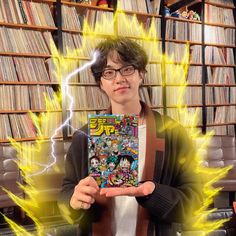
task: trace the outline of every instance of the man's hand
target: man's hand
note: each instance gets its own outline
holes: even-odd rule
[[[148,181],[141,184],[137,187],[127,187],[121,188],[117,187],[113,188],[102,188],[100,191],[100,195],[105,195],[106,197],[125,196],[133,196],[135,197],[146,196],[150,194],[154,191],[155,187],[155,185],[153,182],[149,181]]]
[[[99,192],[99,188],[96,181],[91,177],[89,176],[83,179],[75,186],[73,195],[72,196],[70,201],[70,205],[73,209],[77,210],[82,209],[89,209],[91,206],[95,201],[95,195]]]

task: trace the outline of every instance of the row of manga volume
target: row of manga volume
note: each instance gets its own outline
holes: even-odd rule
[[[5,98],[0,101],[0,110],[11,111],[13,111],[18,110],[16,111],[25,110],[56,110],[61,109],[61,106],[53,88],[49,86],[33,85],[29,86],[23,85],[0,85],[0,97],[4,97]]]
[[[92,30],[98,32],[96,33],[105,34],[114,34],[114,25],[113,14],[115,14],[111,11],[107,11],[95,10],[83,8],[81,9],[64,5],[62,5],[62,27],[63,29],[72,30],[82,30],[85,21],[86,21],[91,31]],[[101,22],[107,22],[106,27],[102,27],[100,26]]]
[[[75,52],[76,49],[76,56],[85,57],[91,57],[92,53],[94,49],[98,43],[104,40],[103,38],[96,38],[92,36],[83,36],[79,34],[63,32],[62,36],[63,42],[63,50],[64,54],[70,54],[70,52]],[[161,61],[161,42],[154,41],[148,40],[146,41],[137,39],[133,41],[135,41],[141,46],[143,47],[146,52],[148,56],[149,60],[151,60],[159,62]],[[74,53],[71,54],[74,55]],[[155,52],[157,53],[152,53]]]
[[[105,109],[109,107],[109,100],[105,93],[98,87],[96,86],[69,86],[69,93],[74,99],[75,103],[73,103],[73,109]],[[162,87],[154,87],[148,88],[143,86],[140,90],[140,98],[149,105],[152,106],[162,106]],[[70,104],[71,100],[67,99],[67,108],[69,109]]]
[[[19,24],[24,24],[42,26],[46,26],[55,27],[55,24],[50,10],[50,6],[46,3],[40,2],[34,2],[26,0],[9,0],[7,1],[1,1],[0,4],[0,22],[5,22]]]
[[[103,38],[96,38],[92,36],[82,36],[81,34],[75,33],[70,33],[64,32],[62,33],[63,47],[63,52],[66,56],[66,54],[71,54],[75,56],[88,57],[90,57],[95,47],[102,39]],[[74,53],[76,50],[76,55],[74,55]]]
[[[154,1],[146,0],[136,0],[128,1],[118,0],[117,2],[119,9],[121,9],[127,11],[131,11],[138,12],[155,14],[159,14],[160,10],[160,0],[152,0]]]
[[[38,31],[34,31],[26,29],[18,28],[10,28],[3,26],[1,27],[0,28],[0,51],[4,52],[19,53],[29,53],[44,54],[48,54],[52,51],[50,47],[56,48],[55,44],[53,40],[51,32],[47,31],[42,32]]]
[[[54,133],[56,129],[56,128],[60,126],[62,122],[62,116],[61,112],[52,112],[48,113],[42,113],[40,114],[38,119],[40,120],[38,130],[36,128],[32,119],[31,115],[27,113],[25,114],[0,114],[0,139],[6,140],[10,138],[18,138],[16,139],[25,138],[29,138],[44,137],[51,137]],[[56,133],[56,137],[61,136],[62,133],[60,129],[60,131]]]
[[[69,93],[73,96],[76,101],[74,105],[73,109],[92,109],[105,108],[109,106],[109,101],[107,97],[103,91],[99,88],[94,86],[69,86]],[[202,87],[194,87],[190,86],[186,87],[180,86],[166,86],[166,102],[167,106],[186,105],[202,106]],[[232,104],[236,104],[236,87],[206,87],[206,104],[211,105],[218,104],[216,105]],[[158,87],[151,86],[153,87],[143,87],[140,91],[140,96],[141,100],[145,101],[148,105],[153,106],[163,106],[162,95],[162,86],[156,86]],[[69,109],[70,100],[67,100],[67,106]]]
[[[220,124],[231,123],[235,123],[236,111],[236,107],[234,106],[220,106],[218,107],[207,107],[207,124]]]
[[[69,94],[73,97],[75,102],[73,104],[73,109],[92,109],[107,108],[109,105],[109,101],[106,95],[101,89],[97,87],[85,86],[69,86],[68,90]],[[68,110],[71,102],[68,98],[67,100],[67,106]]]
[[[234,18],[233,9],[225,8],[212,5],[208,4],[205,4],[205,22],[210,23],[217,23],[226,25],[230,25],[235,26],[235,22]]]
[[[232,85],[236,84],[234,69],[235,68],[225,67],[209,67],[208,65],[207,70],[207,82],[211,84],[219,84]]]
[[[167,106],[183,105],[187,105],[192,106],[190,105],[202,106],[202,87],[195,87],[189,86],[185,88],[181,86],[174,86],[168,87],[167,85],[166,90],[166,102]],[[205,90],[206,91],[205,96],[206,105],[225,105],[236,104],[236,87],[206,87]]]
[[[46,60],[43,58],[34,58],[20,57],[4,56],[0,56],[0,65],[1,63],[0,72],[0,81],[3,82],[56,82],[57,80],[56,76],[51,76],[49,75],[53,73],[51,70],[56,68],[52,68],[47,64],[52,60],[51,58]]]
[[[234,49],[232,48],[225,48],[213,46],[205,46],[205,63],[208,64],[215,64],[230,65],[234,65],[235,61],[234,56]],[[181,62],[183,59],[185,55],[183,52],[187,52],[187,48],[186,44],[175,43],[171,42],[166,42],[166,52],[168,56],[172,56],[173,61],[176,62]],[[202,46],[200,45],[191,45],[189,51],[190,49],[190,55],[189,62],[192,63],[202,63]]]
[[[70,77],[69,83],[82,83],[95,85],[96,84],[95,79],[92,74],[90,68],[89,69],[85,69],[80,71],[79,73],[75,75],[71,78]],[[85,60],[75,59],[71,59],[67,58],[66,60],[68,65],[63,72],[65,75],[70,73],[74,71],[80,67],[82,67],[90,61]],[[53,71],[53,68],[52,69]]]
[[[228,123],[230,124],[235,122],[236,109],[232,106],[228,107],[224,106],[225,107],[207,107],[207,131],[213,131],[215,135],[230,135],[234,136],[235,134],[235,129],[234,125],[225,125]],[[182,124],[187,127],[192,126],[192,119],[189,119],[188,115],[183,115],[183,111],[182,113],[178,108],[167,108],[167,115],[174,119],[178,121]],[[193,114],[198,114],[198,118],[196,126],[197,125],[202,125],[202,109],[200,108],[187,108],[187,113],[190,114],[195,115]],[[217,125],[212,125],[212,124],[216,124]]]
[[[235,80],[235,73],[234,68],[230,67],[213,67],[207,66],[207,76],[206,83],[213,84],[235,85],[236,81]],[[188,72],[187,78],[188,84],[197,84],[201,85],[202,83],[202,66],[190,66]],[[172,73],[167,73],[167,83],[171,83],[171,74]],[[179,82],[177,81],[172,81],[172,84],[176,84]],[[169,65],[166,66],[168,72],[168,69]]]
[[[233,67],[212,67],[208,66],[207,69],[208,74],[207,75],[207,82],[211,84],[229,84],[227,85],[235,84],[235,75]],[[161,65],[160,63],[149,63],[146,68],[147,72],[144,78],[144,85],[163,85]],[[202,84],[202,66],[189,66],[187,75],[186,79],[189,84]],[[87,70],[83,70],[77,75],[71,78],[70,82],[83,83],[90,84],[88,83],[95,84],[95,80],[91,73],[91,72],[88,68]],[[165,82],[168,86],[168,84],[174,85],[175,84],[179,86],[180,82],[176,80],[172,73],[174,71],[178,68],[180,69],[178,65],[172,64],[166,64],[165,69],[166,73]],[[65,73],[69,73],[73,71],[77,68],[82,66],[88,62],[86,61],[78,60],[74,60],[67,59],[71,61],[70,62],[68,67],[68,71]],[[219,48],[211,47],[210,48],[220,49],[217,51],[221,52],[223,49]],[[226,51],[232,52],[231,49],[227,48]],[[53,71],[52,67],[49,71]],[[198,48],[197,46],[192,48]],[[207,61],[208,63],[211,61]],[[0,79],[1,75],[0,73]],[[217,63],[220,64],[222,63]]]
[[[236,114],[236,110],[235,106],[222,106],[218,107],[208,107],[206,108],[207,114],[207,125],[209,126],[213,124],[220,125],[228,123],[234,123],[235,121]],[[178,121],[186,126],[190,126],[192,125],[192,121],[190,118],[188,121],[188,116],[186,116],[177,108],[167,108],[167,115]],[[200,108],[187,108],[187,113],[194,115],[197,111],[198,117],[197,125],[201,125],[202,123],[202,109]]]
[[[192,120],[191,118],[190,120],[188,115],[195,116],[193,115],[197,114],[198,120],[196,120],[196,124],[194,125],[202,125],[202,110],[199,106],[198,108],[187,108],[186,112],[187,112],[186,114],[182,112],[183,111],[177,108],[167,108],[167,115],[171,117],[171,118],[176,120],[182,124],[187,127],[193,125]]]
[[[235,29],[233,28],[227,28],[219,27],[215,26],[205,25],[204,31],[205,39],[205,43],[214,44],[231,45],[235,45]]]
[[[180,43],[167,42],[165,43],[166,47],[166,53],[170,59],[174,62],[180,63],[185,57],[189,51],[190,57],[188,61],[187,59],[187,62],[194,63],[200,63],[202,62],[201,51],[201,45],[191,45],[188,52],[188,47],[186,44]]]
[[[18,82],[16,81],[25,82],[57,82],[57,77],[52,73],[56,69],[52,58],[47,59],[37,58],[16,57],[6,56],[0,56],[0,62],[2,66],[0,68],[0,81],[4,82],[11,81]],[[225,64],[234,65],[234,53],[232,48],[221,48],[209,46],[206,46],[205,52],[206,54],[206,58],[205,63],[210,64]],[[219,81],[223,78],[227,78],[227,83],[233,83],[234,72],[233,68],[221,68],[217,67],[212,69],[212,73],[208,74],[209,81]],[[149,84],[161,84],[161,64],[148,64],[147,67],[148,72],[143,82]],[[187,47],[183,44],[167,43],[167,54],[171,55],[173,52],[174,61],[182,61],[183,50]],[[89,70],[82,70],[78,76],[73,78],[70,82],[95,83],[95,81]],[[201,46],[197,45],[190,46],[190,62],[197,63],[201,63]],[[201,76],[192,76],[197,74],[200,75],[201,67],[194,66],[190,66],[188,80],[191,81],[196,78],[200,79],[198,83],[201,83]],[[167,83],[177,83],[173,81],[173,77],[170,72],[174,69],[175,65],[166,64],[167,79],[166,80]],[[85,64],[88,61],[71,60],[70,67],[67,72],[69,72]],[[85,52],[89,54],[88,50],[91,50],[92,46]],[[224,74],[224,77],[220,76]]]
[[[160,39],[161,37],[161,20],[160,18],[148,17],[144,20],[143,18],[141,22],[139,22],[138,18],[133,15],[121,14],[119,13],[117,16],[117,29],[118,35],[122,36],[139,37],[144,37],[143,32],[147,34],[150,38],[154,38]],[[155,30],[149,31],[153,25]],[[127,28],[122,26],[127,25]]]
[[[206,128],[207,132],[212,132],[213,130],[214,134],[215,135],[221,135],[234,136],[235,134],[235,126],[233,125],[220,125],[218,126],[209,126]]]
[[[222,48],[210,46],[206,46],[205,49],[205,63],[210,64],[215,64],[230,65],[234,65],[235,61],[234,57],[235,57],[234,53],[234,49],[232,48]]]
[[[166,25],[166,39],[184,40],[188,40],[192,42],[196,42],[200,43],[202,42],[201,31],[202,25],[197,23],[176,21],[178,20],[176,20],[168,19]],[[213,44],[234,45],[235,43],[235,29],[231,28],[225,28],[217,26],[204,25],[205,39],[205,43]]]
[[[82,127],[86,124],[88,123],[88,115],[91,114],[96,114],[96,112],[94,111],[74,111],[71,118],[69,122],[68,130],[68,134],[71,135],[75,132],[74,131]],[[70,114],[68,112],[68,118]]]
[[[190,22],[184,22],[172,19],[167,19],[166,24],[166,39],[184,40],[188,40],[192,42],[201,42],[202,40],[201,33],[201,29],[202,25],[198,23]]]

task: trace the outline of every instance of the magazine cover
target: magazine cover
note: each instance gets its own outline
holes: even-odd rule
[[[88,157],[89,175],[93,177],[101,188],[112,187],[119,187],[138,186],[138,115],[106,115],[102,114],[96,115],[92,114],[88,116],[89,129],[88,144]]]

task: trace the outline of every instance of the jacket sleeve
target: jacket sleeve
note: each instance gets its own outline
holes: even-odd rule
[[[80,223],[84,221],[92,211],[91,207],[89,210],[74,210],[70,205],[70,200],[73,194],[75,187],[81,179],[87,177],[87,137],[84,132],[79,131],[74,134],[72,139],[72,143],[68,151],[65,162],[65,176],[63,180],[61,192],[58,199],[58,205],[62,215],[69,223]]]
[[[155,220],[169,222],[184,223],[191,218],[196,210],[200,208],[203,200],[202,187],[202,180],[200,176],[197,172],[197,167],[198,163],[195,148],[191,140],[188,136],[184,128],[179,126],[167,132],[166,141],[168,142],[167,146],[168,150],[166,150],[164,167],[160,183],[155,182],[155,188],[152,194],[146,197],[138,197],[136,198],[139,204],[148,210],[148,211]]]

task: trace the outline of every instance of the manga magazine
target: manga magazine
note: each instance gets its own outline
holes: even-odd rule
[[[120,187],[137,186],[138,182],[138,115],[106,115],[102,114],[96,115],[92,114],[88,116],[89,129],[88,144],[88,157],[89,175],[93,177],[101,188],[112,187]]]

